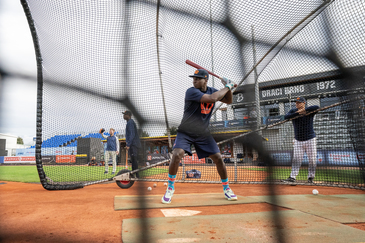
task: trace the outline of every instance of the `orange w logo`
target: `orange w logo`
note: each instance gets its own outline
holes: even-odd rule
[[[209,114],[211,111],[214,105],[214,103],[201,103],[201,113],[204,114]]]

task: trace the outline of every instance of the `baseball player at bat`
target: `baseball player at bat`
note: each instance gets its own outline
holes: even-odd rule
[[[108,136],[104,135],[105,130],[104,129],[100,129],[99,133],[101,134],[103,138],[107,139],[107,144],[105,154],[105,170],[104,174],[108,174],[109,168],[108,162],[109,162],[110,157],[112,158],[112,162],[113,166],[112,174],[115,174],[116,172],[116,157],[119,153],[119,142],[117,138],[114,134],[115,134],[115,129],[111,128],[110,127],[109,133],[110,135]]]
[[[294,147],[294,153],[292,163],[292,168],[291,173],[289,178],[285,180],[282,180],[282,182],[295,182],[301,166],[304,154],[306,153],[309,161],[308,176],[308,183],[312,183],[315,176],[316,164],[317,156],[316,139],[316,135],[313,128],[313,121],[314,117],[317,112],[294,119],[292,121],[294,128],[294,133],[295,137],[293,141]],[[317,110],[320,106],[315,105],[306,108],[306,100],[302,97],[298,97],[296,100],[296,108],[291,109],[285,116],[284,118],[287,119],[293,118],[297,116],[304,115],[308,112]]]
[[[173,148],[171,161],[169,166],[168,185],[166,192],[160,201],[166,204],[171,203],[172,198],[175,190],[174,185],[180,162],[185,153],[192,155],[191,149],[191,145],[194,145],[196,151],[199,159],[209,157],[213,160],[216,165],[218,172],[222,182],[225,197],[229,200],[237,200],[237,197],[230,188],[226,168],[221,156],[220,151],[214,139],[210,133],[208,128],[210,119],[216,102],[219,101],[228,104],[232,103],[232,94],[231,90],[235,85],[230,79],[224,79],[225,83],[225,87],[220,90],[207,86],[209,75],[207,71],[203,69],[197,69],[193,75],[189,76],[193,78],[193,86],[186,91],[185,96],[184,114],[180,125],[178,131]]]

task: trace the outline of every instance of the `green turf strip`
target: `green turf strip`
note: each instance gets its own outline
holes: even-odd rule
[[[316,168],[316,174],[315,181],[336,182],[352,183],[356,184],[360,184],[364,183],[361,174],[360,170],[350,168],[354,168],[350,166],[348,170],[338,169],[326,169]],[[285,179],[289,177],[291,172],[291,168],[273,168],[273,174],[267,179],[272,179],[276,180]],[[301,168],[297,177],[295,178],[298,180],[307,180],[308,171],[307,167]],[[252,171],[268,171],[268,167],[264,167],[260,168],[240,168],[242,169]]]
[[[109,174],[104,175],[104,166],[43,166],[44,170],[47,176],[55,182],[69,182],[92,181],[96,181],[114,177],[111,173],[112,167],[109,167]],[[0,166],[0,180],[5,181],[28,182],[28,183],[35,182],[40,182],[37,170],[35,165],[30,166]],[[152,168],[145,171],[140,172],[141,177],[154,175],[168,172],[167,169],[156,168]],[[125,168],[117,166],[117,172]]]
[[[114,177],[110,174],[112,167],[109,167],[109,174],[104,175],[104,166],[65,166],[59,165],[57,166],[44,166],[44,170],[47,176],[55,182],[69,182],[96,181]],[[328,182],[336,182],[345,183],[362,184],[363,182],[360,170],[326,169],[317,168],[315,181]],[[39,178],[36,167],[35,165],[23,166],[0,166],[0,180],[3,181],[30,182],[39,182]],[[267,179],[272,179],[276,180],[285,179],[290,175],[291,168],[273,168],[273,174]],[[167,168],[150,168],[150,169],[140,172],[140,177],[149,177],[169,172]],[[307,168],[303,167],[300,171],[297,180],[307,180]],[[268,167],[264,167],[260,168],[243,168],[241,169],[252,171],[267,171]],[[117,171],[124,169],[124,167],[118,165]]]
[[[112,166],[109,167],[109,174],[104,174],[104,170],[105,170],[104,166],[64,166],[61,168],[58,166],[45,166],[44,168],[46,175],[50,178],[55,182],[62,182],[95,181],[111,178],[117,174],[111,175]],[[140,177],[151,176],[163,173],[167,173],[168,169],[152,168],[145,171],[140,172]],[[117,166],[117,173],[126,167],[121,167]]]
[[[35,165],[31,165],[33,166],[0,166],[0,180],[3,181],[27,182],[40,182],[37,170]]]

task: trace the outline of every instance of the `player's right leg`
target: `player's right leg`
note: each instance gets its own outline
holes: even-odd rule
[[[292,168],[290,177],[291,177],[295,179],[299,173],[300,168],[301,166],[305,151],[305,146],[304,142],[295,140],[294,145],[294,150],[293,157]]]
[[[179,167],[179,164],[185,153],[185,151],[183,149],[179,148],[174,148],[172,156],[169,167],[168,184],[167,190],[161,200],[162,203],[166,204],[171,203],[172,197],[174,193],[175,190],[174,185],[176,177],[177,172]]]
[[[299,174],[299,170],[301,166],[302,161],[304,154],[304,150],[303,143],[300,141],[296,141],[298,140],[294,139],[294,152],[292,162],[292,168],[291,173],[289,178],[285,180],[282,180],[282,182],[295,182],[296,180],[297,175]]]
[[[131,159],[132,166],[132,170],[134,170],[138,169],[138,162],[137,160],[138,148],[134,146],[131,146],[129,150],[129,154]]]
[[[104,157],[105,163],[105,170],[104,174],[108,174],[109,169],[109,165],[108,165],[110,157],[110,153],[109,152],[111,151],[105,151],[105,159]]]
[[[316,138],[314,138],[307,141],[306,142],[307,144],[306,151],[308,158],[309,163],[308,172],[308,183],[313,183],[313,180],[315,176],[316,166],[317,157]]]
[[[117,161],[116,163],[116,158],[117,154],[116,156],[116,151],[111,151],[112,161],[112,167],[113,165],[112,170],[112,174],[115,174],[116,172],[116,167]]]
[[[184,133],[178,132],[176,136],[175,141],[173,148],[172,157],[170,161],[169,170],[169,185],[165,194],[162,198],[162,203],[171,203],[171,199],[173,194],[175,190],[174,185],[176,176],[179,166],[181,160],[184,156],[185,152],[191,155],[191,151],[190,147],[193,141],[193,138],[192,138],[188,135]]]

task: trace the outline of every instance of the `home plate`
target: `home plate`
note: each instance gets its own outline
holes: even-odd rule
[[[186,216],[191,216],[196,215],[202,212],[200,211],[189,210],[177,209],[161,209],[161,210],[165,217],[169,217]]]

